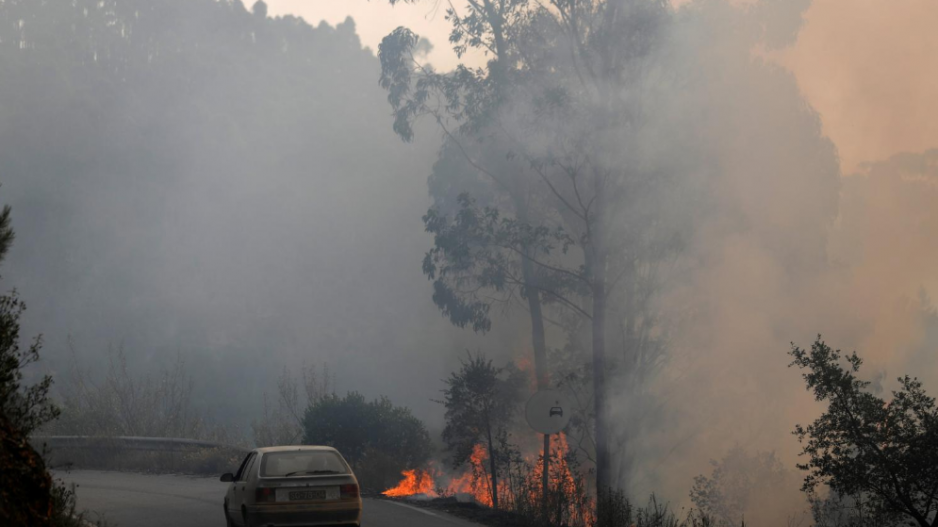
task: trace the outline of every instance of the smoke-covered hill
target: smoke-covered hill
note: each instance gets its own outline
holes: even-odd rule
[[[400,386],[444,376],[450,341],[437,335],[450,329],[433,311],[418,264],[425,244],[419,219],[427,204],[425,182],[433,140],[406,146],[392,133],[384,94],[377,85],[378,60],[360,45],[353,22],[313,28],[297,17],[265,18],[235,2],[207,0],[113,0],[66,2],[5,2],[0,5],[0,174],[3,202],[13,205],[17,241],[4,275],[29,300],[28,333],[45,333],[47,368],[64,373],[70,336],[82,363],[102,357],[107,347],[123,345],[137,367],[165,365],[180,352],[197,376],[202,403],[247,420],[284,365],[331,362],[340,388],[398,395],[425,414],[435,408],[423,395],[409,399]]]

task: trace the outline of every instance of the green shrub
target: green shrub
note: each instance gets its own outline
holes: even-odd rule
[[[338,449],[351,464],[363,487],[369,490],[383,490],[393,486],[399,481],[402,470],[417,468],[425,465],[432,450],[430,436],[423,423],[413,415],[408,408],[395,406],[385,396],[369,402],[358,392],[349,392],[344,398],[334,394],[321,398],[306,410],[304,418],[304,444],[332,446]]]

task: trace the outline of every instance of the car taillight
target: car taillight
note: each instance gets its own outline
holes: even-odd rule
[[[255,495],[255,502],[258,503],[267,502],[271,502],[275,501],[275,494],[274,489],[270,488],[257,488]]]
[[[340,494],[342,498],[355,498],[359,497],[359,488],[357,484],[347,484],[340,486]]]

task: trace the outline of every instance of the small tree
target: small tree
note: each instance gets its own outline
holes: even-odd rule
[[[58,409],[47,399],[52,380],[48,375],[32,386],[24,386],[22,370],[27,366],[39,360],[39,351],[41,347],[41,338],[37,337],[26,350],[20,348],[20,328],[19,319],[25,309],[25,305],[14,292],[0,296],[0,410],[13,426],[26,437],[39,427],[57,417]],[[0,261],[1,263],[14,238],[14,233],[10,224],[10,206],[5,206],[0,214]]]
[[[782,506],[792,502],[789,495],[797,493],[792,484],[794,478],[785,468],[774,452],[757,452],[752,454],[742,447],[737,445],[728,451],[721,460],[711,460],[713,470],[709,476],[697,475],[690,493],[691,500],[699,511],[724,525],[738,526],[745,521],[754,525],[769,524],[783,512],[777,504]]]
[[[25,350],[20,348],[19,320],[26,307],[14,292],[0,296],[0,476],[0,525],[72,526],[85,525],[84,514],[77,511],[74,488],[67,488],[59,481],[53,481],[43,458],[29,443],[28,438],[35,430],[56,418],[60,411],[50,402],[49,395],[52,379],[47,375],[33,385],[23,383],[23,369],[39,360],[41,339],[37,337]],[[10,217],[11,207],[5,206],[0,213],[0,263],[3,260],[14,238]]]
[[[47,400],[52,378],[46,376],[37,384],[28,387],[23,384],[23,368],[39,359],[40,342],[38,338],[25,350],[20,349],[19,320],[25,307],[14,292],[0,296],[0,472],[3,482],[0,486],[0,523],[7,525],[50,525],[50,511],[53,503],[51,493],[52,483],[42,458],[27,442],[29,434],[46,422],[56,417],[57,409]],[[15,237],[10,224],[10,206],[5,206],[0,214],[0,260],[1,262]]]
[[[828,485],[836,495],[858,497],[881,526],[900,523],[929,527],[938,527],[938,413],[934,398],[928,397],[919,381],[908,376],[899,378],[900,389],[892,392],[892,399],[888,402],[867,391],[868,383],[855,377],[863,361],[854,353],[846,357],[848,368],[841,363],[841,352],[832,350],[819,337],[808,352],[793,345],[790,354],[794,359],[791,365],[807,371],[802,376],[817,400],[828,402],[828,410],[806,428],[798,425],[793,433],[804,446],[803,453],[810,461],[798,467],[808,472],[802,489],[814,497],[819,485]]]
[[[461,368],[447,379],[443,403],[446,409],[443,439],[451,455],[454,468],[464,465],[471,457],[477,444],[483,444],[488,451],[490,488],[493,508],[498,509],[498,479],[499,467],[508,461],[508,427],[518,407],[521,391],[526,384],[522,373],[512,365],[502,368],[497,368],[481,354],[474,357],[470,354],[467,360],[462,362]]]

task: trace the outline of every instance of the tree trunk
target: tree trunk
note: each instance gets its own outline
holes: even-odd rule
[[[534,356],[535,371],[538,389],[549,389],[549,372],[547,360],[545,328],[542,310],[542,305],[539,292],[535,285],[532,264],[526,257],[522,262],[522,269],[523,279],[526,285],[531,284],[527,289],[527,295],[532,327],[532,341]],[[522,217],[522,221],[528,221]]]
[[[506,58],[506,49],[504,37],[503,24],[504,20],[493,4],[491,0],[483,0],[484,4],[485,16],[488,20],[492,31],[494,42],[496,55],[496,59],[492,64],[493,71],[495,75],[498,87],[504,79],[504,74]]]
[[[595,431],[596,459],[596,490],[598,494],[605,494],[613,488],[611,473],[611,455],[608,444],[606,411],[607,407],[606,398],[607,393],[606,384],[606,316],[607,298],[606,267],[607,261],[603,227],[604,215],[601,185],[597,183],[597,194],[595,214],[591,227],[589,243],[586,253],[587,272],[590,279],[592,298],[592,315],[591,326],[592,336]],[[597,517],[601,521],[608,516],[597,510]],[[605,499],[597,500],[598,507],[603,507]]]
[[[490,473],[491,487],[491,492],[493,509],[499,510],[498,491],[497,466],[495,448],[490,426],[489,425],[487,432],[489,448]]]
[[[531,320],[532,342],[536,380],[538,390],[548,389],[550,385],[549,371],[546,347],[546,338],[540,291],[536,288],[535,275],[532,262],[525,256],[522,260],[522,275],[527,291],[528,306]],[[550,456],[550,436],[545,433],[543,443],[542,500],[542,506],[544,518],[548,517],[549,478]],[[528,223],[528,216],[527,207],[522,198],[516,198],[516,208],[519,219]]]
[[[545,332],[540,295],[536,289],[530,288],[528,292],[528,301],[532,326],[532,339],[534,355],[535,370],[538,390],[548,389],[550,385],[547,361]],[[549,484],[550,454],[550,435],[544,433],[543,450],[542,491],[542,506],[545,519],[547,518],[548,510]],[[526,283],[531,283],[531,263],[525,259],[523,265],[524,278]]]

